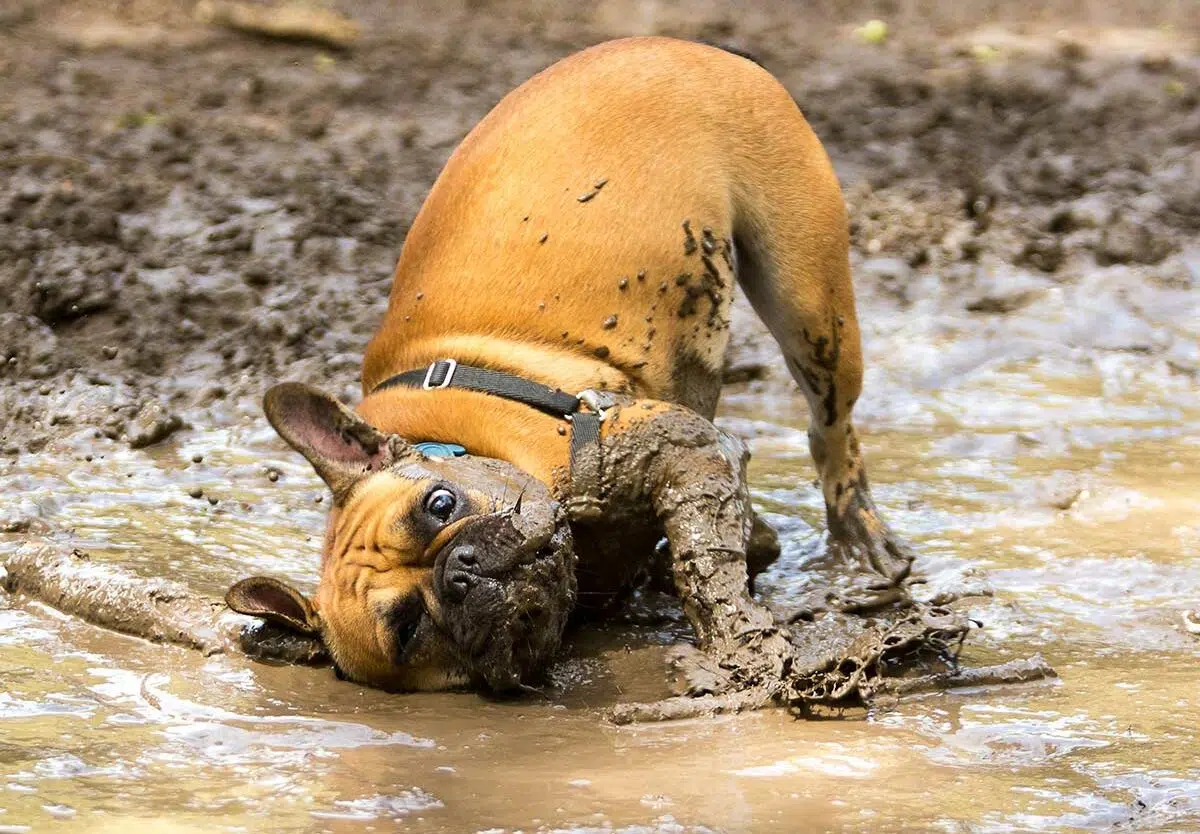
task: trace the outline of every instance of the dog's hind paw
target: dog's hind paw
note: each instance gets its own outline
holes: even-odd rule
[[[843,562],[856,572],[866,576],[874,575],[878,580],[871,584],[878,588],[899,587],[909,578],[916,555],[916,551],[876,519],[874,523],[851,524],[841,523],[831,535],[828,547],[830,557]]]

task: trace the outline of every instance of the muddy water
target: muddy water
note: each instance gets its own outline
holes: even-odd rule
[[[1200,605],[1200,396],[1194,379],[1144,351],[1070,347],[1063,333],[1079,323],[1048,300],[1028,315],[994,319],[919,309],[867,314],[868,392],[860,409],[877,496],[895,524],[920,546],[927,595],[953,585],[990,583],[995,593],[973,607],[981,622],[963,657],[981,664],[1042,651],[1061,672],[1061,681],[1022,689],[935,695],[839,722],[799,723],[778,712],[672,725],[615,728],[597,716],[608,703],[663,695],[662,648],[669,633],[613,627],[582,633],[545,701],[494,702],[472,695],[389,696],[336,681],[327,670],[279,668],[157,646],[99,631],[36,604],[0,598],[0,831],[892,831],[1052,831],[1086,827],[1185,832],[1200,827],[1198,641],[1181,627],[1180,612]],[[89,461],[67,441],[43,455],[25,455],[3,473],[7,495],[97,559],[117,561],[215,593],[250,572],[269,572],[310,585],[324,509],[317,480],[273,438],[250,401],[210,413],[148,456],[88,438]],[[748,389],[727,394],[723,421],[752,439],[755,502],[783,532],[785,555],[761,585],[781,608],[805,586],[804,563],[820,550],[821,506],[811,479],[799,398]],[[1154,327],[1185,351],[1200,318],[1193,308],[1166,305]]]

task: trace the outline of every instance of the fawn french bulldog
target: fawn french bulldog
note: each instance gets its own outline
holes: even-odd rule
[[[861,389],[862,364],[842,195],[824,150],[787,91],[755,62],[713,47],[663,38],[636,38],[603,43],[557,63],[514,90],[463,140],[436,182],[402,246],[386,317],[366,352],[362,373],[364,398],[355,411],[299,382],[278,385],[265,396],[266,415],[281,437],[309,460],[334,493],[315,597],[261,576],[241,581],[228,592],[229,606],[323,638],[342,677],[390,689],[513,688],[537,673],[554,653],[572,611],[602,609],[666,553],[654,543],[667,537],[667,572],[704,650],[727,672],[726,688],[738,686],[736,661],[784,673],[790,645],[748,591],[747,580],[779,554],[773,533],[751,513],[743,484],[744,448],[713,428],[734,283],[740,286],[778,343],[809,405],[810,447],[826,501],[831,544],[878,574],[880,587],[902,582],[913,554],[883,523],[872,500],[851,414]]]

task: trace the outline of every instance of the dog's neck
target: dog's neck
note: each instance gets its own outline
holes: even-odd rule
[[[443,389],[432,391],[400,387],[393,387],[370,393],[356,408],[366,420],[381,431],[399,435],[410,442],[433,441],[458,444],[466,448],[468,454],[505,460],[546,484],[553,490],[569,472],[570,450],[570,423],[517,402],[486,394],[460,389]]]

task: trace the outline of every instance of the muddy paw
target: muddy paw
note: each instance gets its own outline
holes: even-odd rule
[[[784,633],[772,630],[754,635],[739,645],[720,652],[707,653],[689,645],[678,646],[672,651],[671,662],[674,669],[674,688],[677,693],[692,696],[727,694],[733,692],[756,692],[768,699],[781,690],[794,658],[794,649]]]
[[[850,538],[837,537],[831,540],[829,545],[830,555],[841,559],[864,575],[873,574],[878,579],[866,583],[866,587],[876,590],[900,587],[909,576],[916,553],[911,547],[890,533],[885,532]]]

